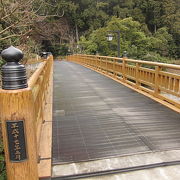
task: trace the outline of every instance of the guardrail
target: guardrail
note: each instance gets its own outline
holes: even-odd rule
[[[35,180],[39,179],[38,163],[40,159],[40,139],[42,126],[44,122],[48,115],[46,110],[46,106],[49,102],[50,98],[52,92],[50,91],[51,87],[53,66],[53,55],[47,57],[40,65],[28,81],[28,87],[24,88],[16,89],[0,89],[0,117],[2,124],[3,141],[5,154],[6,165],[8,180]],[[12,77],[11,73],[9,76],[11,77],[8,81],[14,80],[19,81],[19,77]],[[12,54],[5,57],[9,57],[13,59],[17,59],[17,54]],[[14,71],[14,75],[18,74],[22,76],[22,72],[18,72],[18,68]],[[5,87],[6,86],[9,82],[3,82]],[[21,80],[22,85],[26,80]],[[12,86],[14,82],[10,82]],[[8,58],[7,61],[11,61]],[[18,82],[18,87],[20,87]]]
[[[180,108],[180,73],[171,73],[166,70],[169,69],[176,70],[180,71],[180,66],[171,64],[159,63],[147,61],[129,59],[125,57],[121,58],[103,56],[87,55],[79,55],[75,55],[67,56],[67,60],[75,62],[89,67],[95,70],[102,72],[111,77],[122,82],[131,86],[132,87],[141,91],[144,91],[152,96],[170,104],[177,108]]]
[[[52,56],[49,56],[40,66],[34,73],[31,77],[28,82],[28,86],[30,89],[32,93],[32,97],[34,102],[34,115],[36,119],[35,121],[36,131],[36,135],[37,143],[39,146],[40,142],[39,144],[40,137],[41,127],[44,120],[44,111],[46,103],[47,103],[48,89],[50,81],[49,82],[52,69],[52,64],[53,60]]]

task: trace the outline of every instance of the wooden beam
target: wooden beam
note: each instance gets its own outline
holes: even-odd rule
[[[40,161],[38,165],[38,168],[39,178],[51,177],[51,170],[52,152],[52,114],[53,88],[53,66],[52,64],[51,70],[49,82],[49,85],[46,99],[47,98],[45,107],[44,112],[44,123],[42,127],[41,135],[40,139],[40,143],[39,147],[40,147],[39,151]]]
[[[35,126],[34,121],[35,121],[34,112],[33,99],[31,90],[28,88],[21,90],[0,90],[0,114],[2,125],[3,141],[5,153],[6,164],[7,174],[8,180],[37,180],[38,178],[38,174],[37,161],[38,159],[37,154],[37,150]],[[23,121],[24,125],[24,129],[25,143],[24,147],[22,147],[26,149],[27,157],[27,159],[20,161],[14,162],[10,156],[10,152],[14,150],[9,147],[10,140],[7,138],[13,134],[8,134],[7,127],[7,122],[11,122],[16,122]],[[21,143],[21,139],[18,139],[19,143]],[[19,134],[17,132],[16,136],[20,134],[20,131]],[[15,143],[14,142],[13,140],[11,144]]]

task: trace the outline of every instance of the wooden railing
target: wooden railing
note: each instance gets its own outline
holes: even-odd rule
[[[31,77],[28,82],[28,86],[32,92],[32,96],[34,104],[34,111],[35,121],[34,121],[36,129],[36,136],[38,148],[39,150],[39,144],[41,129],[45,114],[44,113],[45,106],[47,103],[48,89],[50,81],[50,76],[52,72],[52,56],[49,56],[47,60],[44,61]]]
[[[28,88],[16,90],[6,90],[0,89],[0,117],[2,124],[3,141],[5,153],[6,164],[8,180],[35,180],[39,179],[39,174],[38,165],[40,157],[40,139],[42,135],[41,131],[44,121],[51,115],[47,114],[47,107],[50,103],[49,109],[52,108],[52,104],[50,96],[52,95],[52,86],[53,60],[53,56],[48,56],[48,58],[43,61],[28,81]],[[23,144],[23,147],[18,147],[25,149],[27,155],[26,160],[14,162],[10,157],[10,151],[14,151],[9,145],[8,133],[7,128],[7,121],[17,123],[15,122],[23,121],[24,127],[25,144]],[[16,139],[16,143],[20,143],[21,139]],[[19,128],[15,130],[20,132],[17,133],[21,133]],[[19,157],[20,160],[20,154]]]
[[[95,70],[102,72],[111,77],[124,83],[129,85],[135,89],[145,92],[158,99],[170,104],[176,108],[180,108],[180,66],[176,65],[146,61],[129,59],[125,58],[119,58],[103,56],[85,55],[72,55],[67,57],[67,60],[75,62],[89,67]],[[176,71],[176,73],[171,73],[167,71],[170,69]]]

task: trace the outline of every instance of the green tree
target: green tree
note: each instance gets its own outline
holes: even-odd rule
[[[89,40],[96,44],[96,50],[102,55],[110,55],[117,56],[117,38],[116,33],[112,34],[114,35],[114,38],[112,42],[108,42],[106,38],[108,31],[113,31],[120,30],[121,34],[120,42],[121,50],[121,55],[124,50],[129,50],[133,44],[133,49],[136,45],[137,48],[140,48],[140,43],[141,45],[140,38],[142,42],[142,38],[143,39],[145,35],[141,32],[140,27],[140,23],[136,22],[138,21],[133,21],[132,18],[128,18],[121,20],[119,18],[113,17],[111,21],[110,20],[108,24],[106,27],[102,28],[99,29],[95,31],[90,35]],[[89,48],[89,46],[87,44],[85,48]]]
[[[123,52],[124,51],[128,51],[129,56],[135,58],[141,58],[145,57],[148,53],[153,52],[163,56],[167,56],[169,53],[170,49],[170,45],[173,44],[173,40],[172,35],[168,33],[167,28],[161,28],[153,35],[149,34],[148,36],[143,30],[143,29],[138,21],[135,21],[131,18],[120,19],[115,17],[113,17],[109,22],[106,27],[98,29],[92,32],[87,40],[83,37],[80,42],[83,47],[85,52],[91,54],[95,54],[97,51],[100,55],[117,56],[117,37],[116,33],[113,33],[114,37],[114,39],[110,42],[107,41],[106,37],[109,32],[109,31],[113,31],[120,30],[121,38],[120,37],[121,56]]]
[[[163,27],[165,28],[162,28],[158,29],[156,33],[154,35],[155,38],[153,42],[152,40],[153,44],[153,46],[156,51],[157,52],[163,56],[167,56],[169,55],[170,47],[173,43],[173,39],[171,34],[168,33],[167,28]],[[159,41],[159,43],[156,42]]]

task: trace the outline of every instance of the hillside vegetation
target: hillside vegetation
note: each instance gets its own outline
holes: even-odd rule
[[[117,56],[117,40],[116,33],[114,34],[114,40],[109,43],[106,39],[109,30],[121,30],[121,37],[120,41],[121,45],[121,56],[124,51],[128,51],[128,55],[133,58],[137,58],[156,61],[167,61],[167,59],[179,59],[180,53],[179,45],[180,39],[180,5],[179,0],[107,0],[27,0],[7,0],[5,1],[0,1],[0,42],[1,40],[0,46],[1,50],[11,45],[17,46],[23,50],[26,56],[31,55],[31,53],[37,54],[41,51],[50,51],[57,55],[65,55],[69,52],[73,53],[75,52],[82,53]]]

